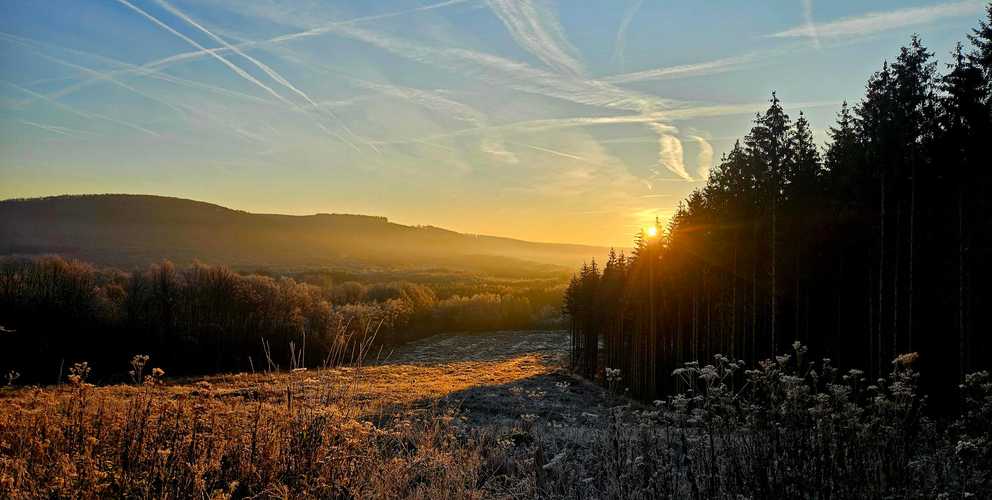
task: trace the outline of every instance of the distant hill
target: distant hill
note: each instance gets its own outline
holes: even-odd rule
[[[0,254],[59,254],[110,266],[129,268],[167,259],[181,264],[195,260],[241,268],[261,267],[374,266],[448,266],[486,270],[495,270],[521,265],[520,261],[573,268],[582,262],[605,254],[607,249],[592,246],[527,242],[508,238],[464,234],[434,227],[412,227],[389,222],[385,217],[342,214],[321,214],[302,216],[249,213],[203,202],[159,196],[107,194],[0,200]]]

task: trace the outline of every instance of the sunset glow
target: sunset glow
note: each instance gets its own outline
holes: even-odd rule
[[[650,210],[666,224],[678,201],[703,184],[713,166],[748,129],[775,89],[792,115],[804,109],[820,145],[842,101],[861,95],[866,71],[879,65],[910,32],[920,32],[934,53],[945,56],[982,11],[981,1],[783,2],[770,9],[743,2],[553,2],[463,0],[347,2],[140,0],[14,0],[5,2],[0,25],[0,198],[87,193],[139,193],[191,198],[251,212],[298,214],[341,212],[384,216],[403,224],[429,224],[459,231],[545,241],[627,246]]]

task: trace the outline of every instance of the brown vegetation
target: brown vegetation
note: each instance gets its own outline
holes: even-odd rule
[[[447,336],[419,341],[399,349],[387,363],[275,374],[236,374],[197,380],[164,381],[159,373],[142,384],[93,387],[85,382],[86,367],[75,367],[70,384],[51,388],[7,388],[0,395],[0,497],[102,498],[106,497],[239,498],[983,498],[992,493],[992,455],[989,450],[992,415],[992,378],[986,373],[971,374],[965,384],[966,413],[953,422],[933,422],[924,415],[926,400],[917,390],[913,355],[898,357],[889,376],[871,383],[858,371],[840,373],[827,361],[811,363],[802,347],[745,372],[741,362],[718,355],[710,365],[689,363],[674,374],[689,390],[646,407],[569,376],[560,369],[569,338],[558,332],[500,332],[491,334]],[[625,374],[613,371],[610,376],[618,383]]]

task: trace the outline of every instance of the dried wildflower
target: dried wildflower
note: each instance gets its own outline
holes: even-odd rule
[[[133,356],[130,362],[132,369],[128,372],[135,384],[139,383],[143,378],[143,374],[144,368],[151,357],[147,355],[139,355],[141,354]]]
[[[891,363],[897,367],[908,368],[912,366],[919,358],[919,354],[915,352],[908,353],[902,354],[896,357]]]
[[[91,370],[87,362],[83,362],[75,363],[70,367],[69,374],[67,378],[70,384],[78,387],[85,386],[85,381]]]

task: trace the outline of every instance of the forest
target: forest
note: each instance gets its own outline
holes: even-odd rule
[[[705,186],[691,193],[664,228],[648,228],[639,235],[631,255],[611,253],[606,261],[585,264],[569,284],[564,308],[570,320],[572,364],[580,373],[606,381],[620,379],[630,394],[649,401],[686,388],[672,373],[689,361],[711,359],[717,353],[754,363],[788,351],[795,341],[839,366],[862,369],[870,381],[891,372],[898,355],[911,353],[923,385],[936,401],[955,400],[954,390],[967,373],[989,366],[992,294],[992,173],[988,145],[992,129],[992,9],[987,16],[953,52],[945,68],[917,35],[867,80],[864,97],[854,105],[843,104],[824,147],[817,145],[804,113],[790,118],[774,91],[767,110],[755,116],[752,129],[716,164]]]
[[[57,257],[0,257],[0,371],[18,375],[21,383],[52,383],[60,381],[75,362],[86,361],[93,367],[93,380],[108,382],[127,381],[128,360],[137,355],[149,355],[172,375],[229,372],[259,372],[331,365],[360,356],[371,359],[388,356],[391,349],[402,342],[442,332],[558,327],[561,321],[560,302],[568,276],[550,272],[528,278],[505,278],[461,271],[348,271],[312,270],[281,274],[263,271],[242,274],[225,267],[200,264],[179,267],[167,261],[130,272]]]

